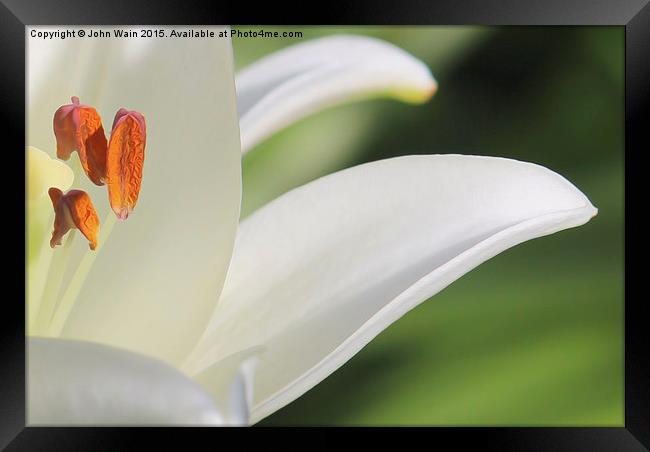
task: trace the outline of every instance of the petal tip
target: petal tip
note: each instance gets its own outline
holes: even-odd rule
[[[587,216],[587,221],[588,221],[597,216],[599,212],[599,209],[591,204],[589,202],[586,208],[587,212],[586,218]]]
[[[427,102],[437,93],[438,89],[438,85],[436,81],[429,72],[429,78],[428,83],[422,91],[422,96],[421,103]]]
[[[435,95],[438,90],[438,84],[429,67],[423,62],[410,55],[407,55],[411,61],[411,65],[408,70],[404,69],[402,76],[402,80],[396,84],[394,92],[395,98],[404,102],[414,104],[422,104],[427,102]]]

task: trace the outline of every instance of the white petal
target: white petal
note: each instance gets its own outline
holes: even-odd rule
[[[27,260],[27,311],[30,322],[35,316],[38,310],[49,264],[53,251],[49,246],[49,240],[52,230],[53,207],[48,195],[48,189],[53,186],[67,192],[73,182],[74,177],[72,170],[65,164],[52,158],[42,150],[29,146],[26,149],[26,169],[27,173],[26,200]]]
[[[28,348],[28,425],[220,425],[223,421],[222,415],[212,401],[211,397],[198,384],[171,367],[159,361],[123,350],[87,342],[52,339],[30,338]]]
[[[72,185],[74,177],[72,170],[66,165],[60,161],[53,159],[45,152],[37,148],[30,146],[26,146],[27,193],[27,201],[28,205],[45,197],[50,203],[48,196],[48,188],[55,187],[65,191]]]
[[[241,225],[222,298],[208,328],[211,334],[203,340],[198,368],[243,348],[262,344],[268,349],[261,357],[256,377],[254,422],[289,403],[329,375],[396,319],[487,259],[518,243],[585,223],[597,212],[586,197],[565,179],[542,166],[499,158],[449,155],[403,157],[370,163],[329,175],[286,194],[256,212]]]
[[[75,296],[74,270],[87,253],[87,244],[79,241],[77,260],[71,259],[61,292],[70,291],[75,302],[62,330],[63,337],[93,341],[129,349],[173,363],[179,363],[194,345],[217,301],[230,258],[239,216],[241,193],[241,157],[230,39],[191,39],[170,37],[170,29],[165,29],[166,38],[29,40],[28,50],[38,46],[67,46],[63,63],[71,63],[68,74],[72,82],[58,73],[67,69],[56,64],[51,68],[52,78],[38,84],[29,71],[30,107],[28,139],[30,144],[53,150],[52,115],[61,104],[69,103],[72,94],[98,109],[108,135],[115,113],[121,107],[140,111],[147,120],[147,138],[142,186],[137,206],[127,221],[115,224],[107,240],[100,239],[100,247],[79,294]],[[88,191],[98,209],[104,232],[114,217],[109,208],[106,187],[94,187],[83,175],[81,188]],[[77,55],[84,63],[75,65],[71,55]],[[54,325],[64,317],[55,315]],[[224,28],[211,28],[217,33]]]
[[[320,110],[347,100],[368,98],[375,96],[389,96],[409,102],[423,102],[433,94],[437,86],[429,70],[423,63],[404,51],[386,42],[374,38],[342,35],[314,40],[292,46],[272,54],[254,63],[237,74],[236,80],[242,142],[242,149],[244,153],[269,136],[291,123]]]
[[[250,425],[250,413],[253,401],[255,372],[259,361],[258,355],[263,351],[263,347],[254,347],[236,353],[223,359],[194,376],[193,379],[201,384],[212,396],[219,406],[223,408],[225,421],[228,425],[241,426]]]

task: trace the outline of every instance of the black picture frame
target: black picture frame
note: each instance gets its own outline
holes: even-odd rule
[[[280,10],[276,3],[249,5],[231,2],[161,0],[157,1],[118,0],[91,3],[78,0],[0,0],[0,50],[3,66],[0,76],[1,117],[4,136],[14,138],[4,150],[3,158],[21,159],[25,124],[25,25],[54,24],[203,24],[207,22],[221,24],[255,23],[272,24],[294,24],[505,25],[616,25],[625,27],[626,44],[625,79],[625,234],[626,238],[625,299],[625,426],[620,428],[434,428],[432,445],[451,442],[456,446],[480,444],[482,448],[498,450],[613,450],[647,450],[650,446],[650,362],[647,305],[636,293],[643,267],[633,264],[642,252],[641,232],[642,192],[635,187],[642,179],[643,166],[637,160],[650,150],[650,75],[650,7],[647,0],[549,0],[544,2],[532,0],[401,1],[392,3],[346,2],[345,7],[292,5],[293,15]],[[216,447],[224,439],[224,430],[204,429],[25,428],[25,356],[24,305],[21,299],[5,290],[0,330],[0,448],[11,450],[119,450],[132,448],[141,435],[153,436],[169,445],[190,433],[202,436]],[[16,229],[15,212],[24,211],[24,204],[13,183],[3,187],[5,224]],[[2,245],[16,245],[16,255],[25,257],[23,245],[11,230]],[[331,433],[310,430],[311,442],[320,443]],[[19,272],[18,266],[7,258],[4,266]],[[268,435],[272,428],[247,430]],[[19,276],[13,282],[24,289]]]

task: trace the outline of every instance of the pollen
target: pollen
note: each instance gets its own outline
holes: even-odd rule
[[[146,140],[146,125],[144,116],[136,111],[130,111],[123,108],[117,112],[114,120],[106,158],[106,179],[108,187],[110,205],[119,220],[125,220],[135,207],[141,188]]]
[[[54,228],[50,242],[50,246],[53,248],[57,245],[61,245],[62,239],[68,231],[75,228],[79,230],[89,242],[89,246],[91,250],[95,250],[98,243],[98,237],[100,226],[99,218],[89,195],[85,192],[81,190],[71,190],[64,194],[59,188],[51,187],[48,192],[53,204],[55,215]]]
[[[63,160],[68,160],[72,152],[77,151],[83,168],[85,172],[93,183],[97,185],[104,185],[106,176],[106,164],[107,142],[100,116],[93,107],[81,104],[78,97],[71,97],[72,104],[64,105],[58,108],[54,115],[53,126],[57,144],[57,157]]]

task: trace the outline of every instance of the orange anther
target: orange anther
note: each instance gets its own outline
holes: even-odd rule
[[[100,117],[96,110],[89,106],[80,104],[78,97],[72,97],[72,104],[60,106],[54,114],[53,125],[57,143],[57,157],[67,161],[73,151],[78,151],[79,156],[83,169],[94,184],[103,186],[106,175],[106,160],[107,142]]]
[[[100,225],[98,216],[89,195],[85,192],[80,190],[71,190],[64,194],[59,188],[51,187],[48,192],[53,204],[55,213],[54,228],[50,244],[52,248],[61,244],[63,236],[72,228],[77,228],[87,238],[91,250],[96,250]]]
[[[110,204],[118,219],[125,220],[133,210],[137,202],[141,186],[146,140],[146,125],[144,116],[136,111],[129,111],[123,108],[117,112],[114,120],[106,160],[106,178],[108,187]]]

